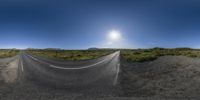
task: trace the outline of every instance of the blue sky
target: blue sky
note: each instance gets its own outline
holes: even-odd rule
[[[163,47],[169,48],[180,47],[200,48],[200,2],[197,0],[130,0],[78,0],[48,1],[38,1],[30,2],[18,1],[12,2],[0,1],[0,48],[26,48],[30,47],[37,48],[53,48],[76,49],[85,49],[91,47],[99,47],[122,48],[140,48]],[[119,31],[121,35],[121,39],[117,41],[113,41],[109,40],[108,35],[111,30],[115,30]]]

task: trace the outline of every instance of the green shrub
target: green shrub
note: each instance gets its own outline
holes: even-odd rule
[[[44,57],[56,59],[71,60],[84,60],[97,58],[102,56],[107,55],[114,52],[116,50],[48,50],[38,49],[36,50],[29,50],[25,51],[33,55]]]
[[[15,49],[0,49],[0,58],[3,58],[15,56],[19,53],[19,50]]]
[[[127,61],[141,62],[146,61],[153,60],[161,56],[171,55],[172,56],[178,56],[180,55],[190,57],[200,57],[200,50],[193,50],[189,48],[185,48],[181,49],[183,48],[169,49],[158,48],[155,48],[151,49],[145,49],[129,50],[122,50],[121,55],[125,58],[126,58]]]

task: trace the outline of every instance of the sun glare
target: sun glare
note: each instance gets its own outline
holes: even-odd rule
[[[108,39],[114,40],[118,40],[122,37],[121,36],[120,32],[116,30],[112,30],[111,32],[110,30],[108,37],[110,38]]]

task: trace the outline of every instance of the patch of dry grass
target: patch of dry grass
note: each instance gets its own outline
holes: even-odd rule
[[[13,49],[0,49],[0,58],[3,58],[15,56],[19,53],[19,50]]]
[[[69,60],[82,60],[93,59],[103,56],[113,53],[116,50],[46,50],[39,49],[35,50],[27,50],[27,52],[33,55],[45,57],[50,58],[56,59]]]
[[[200,57],[200,50],[195,49],[183,48],[170,49],[158,48],[155,48],[151,49],[144,49],[122,50],[122,55],[127,61],[140,62],[154,60],[161,56],[172,55],[176,56],[180,56],[181,54],[181,56],[194,57]]]

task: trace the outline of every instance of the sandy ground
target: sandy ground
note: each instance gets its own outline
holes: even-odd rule
[[[121,69],[118,81],[118,84],[114,88],[116,89],[107,89],[113,91],[103,91],[103,92],[99,90],[94,88],[86,90],[82,89],[77,90],[61,88],[51,87],[35,84],[21,76],[19,74],[17,69],[19,64],[17,64],[20,60],[16,59],[6,63],[0,63],[0,100],[122,100],[121,96],[122,97],[132,97],[130,98],[123,98],[123,100],[134,100],[140,98],[139,100],[147,100],[143,98],[159,97],[166,98],[178,98],[181,100],[184,98],[198,98],[200,93],[200,59],[196,58],[191,58],[180,56],[165,56],[157,59],[153,61],[138,63],[134,62],[130,63],[127,62],[122,59],[121,65]],[[95,98],[103,98],[101,99],[93,99]],[[154,99],[147,99],[150,100],[156,100]]]
[[[16,59],[12,61],[7,64],[7,65],[3,65],[2,68],[1,73],[2,80],[6,83],[12,83],[16,81],[18,76],[18,65],[17,67],[19,60],[20,59]],[[4,69],[3,67],[4,66]]]
[[[18,56],[15,57],[3,59],[0,59],[0,100],[3,100],[4,97],[11,92],[12,92],[13,86],[14,88],[16,81],[17,83],[18,73],[18,65],[19,61]]]
[[[152,61],[140,63],[125,63],[125,61],[121,67],[122,71],[121,72],[121,82],[120,84],[123,91],[124,92],[122,96],[146,97],[151,97],[155,96],[160,97],[200,97],[200,59],[196,58],[190,58],[182,56],[164,56]]]

